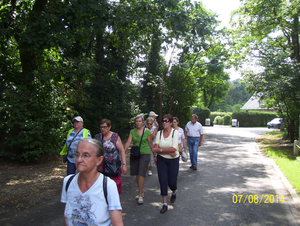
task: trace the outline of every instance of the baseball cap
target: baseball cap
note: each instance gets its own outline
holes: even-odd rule
[[[83,120],[81,116],[77,116],[71,121],[73,122],[75,120],[79,122],[83,122]]]
[[[150,111],[149,114],[149,116],[158,116],[157,113],[156,115],[154,111]]]

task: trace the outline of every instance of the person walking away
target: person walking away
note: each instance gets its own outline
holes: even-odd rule
[[[79,141],[76,152],[74,153],[75,163],[77,169],[79,173],[75,175],[70,175],[64,178],[61,196],[61,202],[65,203],[64,218],[64,226],[79,225],[103,225],[123,226],[122,209],[116,183],[96,170],[103,160],[103,154],[104,150],[102,145],[98,140],[90,138],[86,138]]]
[[[104,158],[108,159],[109,161],[114,162],[117,164],[120,162],[120,156],[121,154],[122,162],[122,168],[120,165],[120,174],[117,176],[108,175],[111,179],[115,181],[117,185],[119,194],[123,193],[122,192],[122,188],[121,184],[122,178],[122,172],[124,175],[127,173],[127,169],[125,151],[123,147],[122,142],[118,134],[110,131],[111,127],[111,121],[108,119],[102,119],[100,123],[100,129],[101,133],[95,135],[95,139],[96,139],[102,143],[104,148]],[[99,172],[103,173],[103,167],[106,167],[102,164],[98,167]]]
[[[152,142],[154,147],[155,143],[155,140],[157,131],[157,127],[153,125],[154,123],[154,119],[152,117],[148,117],[146,120],[146,125],[147,123],[146,129],[147,127],[150,131],[152,135],[151,136]],[[151,176],[152,176],[152,168],[153,168],[155,164],[153,152],[151,150],[150,155],[149,168],[148,175]]]
[[[156,136],[155,146],[153,149],[156,159],[158,176],[160,185],[161,195],[163,199],[163,205],[159,213],[165,213],[168,209],[167,199],[168,191],[168,186],[172,190],[172,194],[170,200],[171,203],[174,203],[176,199],[177,183],[177,178],[179,170],[179,163],[178,140],[178,131],[173,129],[170,125],[173,121],[172,115],[168,114],[163,116],[162,122],[163,126],[163,130],[158,132]]]
[[[187,143],[189,150],[190,154],[190,158],[191,164],[190,168],[194,170],[197,170],[197,165],[198,149],[201,145],[203,137],[203,128],[201,124],[202,123],[197,122],[198,116],[195,114],[194,113],[191,117],[191,121],[188,122],[185,128],[185,137],[187,137]]]
[[[130,158],[130,172],[131,176],[136,176],[136,179],[138,187],[139,193],[134,199],[138,200],[138,204],[143,204],[143,199],[144,195],[143,191],[144,185],[144,180],[147,172],[148,166],[150,159],[150,155],[151,149],[153,145],[152,143],[151,134],[150,130],[144,127],[143,116],[140,115],[136,116],[135,121],[136,128],[131,130],[128,137],[124,150],[126,151],[129,147],[133,140],[133,146],[139,146],[140,144],[141,138],[143,139],[142,140],[140,148],[140,154],[141,154],[139,158]]]
[[[76,170],[75,164],[75,160],[73,157],[73,155],[76,151],[78,143],[81,139],[87,138],[91,138],[90,130],[83,128],[83,120],[81,116],[77,116],[72,120],[74,128],[68,131],[67,139],[65,145],[59,155],[66,156],[66,157],[64,161],[67,161],[67,175],[74,174],[75,174]]]

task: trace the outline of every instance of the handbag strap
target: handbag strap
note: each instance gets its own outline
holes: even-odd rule
[[[145,127],[144,127],[141,139],[139,146],[140,149],[141,145],[144,133],[145,129]]]
[[[79,132],[77,132],[75,136],[73,138],[68,147],[68,151],[72,143],[76,137],[81,131],[82,129],[83,131],[83,127]]]

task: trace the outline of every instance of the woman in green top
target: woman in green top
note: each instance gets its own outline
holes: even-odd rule
[[[138,204],[143,204],[143,200],[144,194],[143,195],[144,180],[147,170],[150,159],[150,153],[153,146],[151,137],[151,133],[149,129],[145,128],[144,127],[144,121],[142,116],[138,115],[135,119],[136,128],[131,130],[127,141],[125,145],[125,151],[127,150],[132,142],[133,140],[133,146],[139,146],[142,136],[143,134],[143,138],[141,144],[140,151],[141,155],[140,158],[136,159],[130,159],[130,172],[131,176],[136,175],[136,179],[139,191],[139,194],[134,198],[138,200]]]

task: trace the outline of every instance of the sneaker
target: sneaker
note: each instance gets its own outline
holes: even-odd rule
[[[138,204],[141,204],[139,205],[143,204],[143,197],[139,197],[138,200]]]
[[[148,172],[149,177],[150,176],[152,176],[152,171],[150,169]]]
[[[135,195],[135,200],[138,200],[140,196],[138,194],[136,197]],[[141,197],[144,197],[144,193],[143,192]]]

